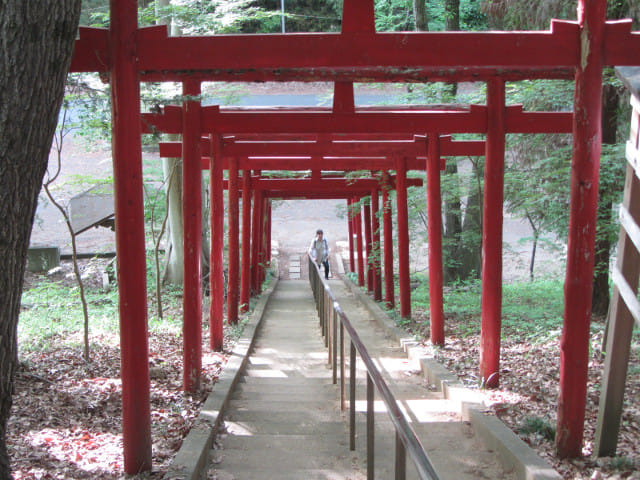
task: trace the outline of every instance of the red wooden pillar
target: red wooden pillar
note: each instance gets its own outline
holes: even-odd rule
[[[430,332],[432,345],[444,345],[443,280],[442,238],[441,183],[440,170],[441,166],[440,151],[440,139],[438,133],[432,133],[428,136],[427,169],[427,199],[428,237],[429,287],[430,321]]]
[[[482,282],[481,342],[480,347],[480,373],[482,380],[487,387],[497,387],[499,382],[500,339],[501,323],[502,287],[502,247],[505,135],[505,94],[504,81],[500,79],[492,79],[487,84],[488,128],[486,139],[486,156],[484,178]]]
[[[270,267],[271,261],[271,238],[272,216],[272,204],[271,199],[266,199],[266,231],[265,235],[266,251],[266,262]]]
[[[253,205],[251,234],[252,236],[251,246],[252,251],[251,256],[251,289],[254,294],[258,294],[260,291],[260,286],[258,273],[259,267],[259,252],[260,248],[259,233],[260,218],[259,215],[260,208],[259,207],[261,199],[260,198],[260,192],[257,188],[253,190]]]
[[[229,158],[228,181],[228,274],[227,297],[227,320],[229,324],[236,324],[238,320],[238,308],[239,266],[239,203],[238,180],[238,169],[237,158]]]
[[[258,263],[258,285],[260,289],[265,278],[265,261],[266,255],[265,251],[266,247],[265,234],[266,226],[265,228],[266,214],[266,199],[262,191],[260,196],[259,229],[258,236],[259,240]]]
[[[371,209],[372,229],[373,251],[373,284],[374,300],[381,301],[382,297],[380,261],[380,248],[381,244],[380,240],[379,209],[379,191],[377,188],[372,190],[371,197]]]
[[[406,174],[406,158],[397,158],[396,177],[397,205],[398,245],[399,275],[400,305],[400,315],[404,318],[409,318],[411,314],[410,293],[409,250],[408,216],[407,197]]]
[[[373,278],[372,255],[372,242],[371,219],[371,210],[370,203],[366,202],[363,207],[364,225],[364,229],[366,272],[366,283],[368,292],[373,292]]]
[[[358,279],[358,283],[361,287],[365,285],[364,270],[363,245],[362,224],[362,219],[361,208],[359,203],[361,199],[356,198],[355,202],[358,203],[354,211],[355,211],[354,220],[356,236],[357,260]]]
[[[606,0],[578,1],[578,20],[581,31],[582,58],[575,77],[573,148],[567,266],[565,281],[565,306],[560,359],[560,392],[558,404],[556,446],[559,457],[577,457],[581,455],[584,427],[590,325],[599,175],[599,162],[601,150],[601,108],[604,25],[606,17]]]
[[[353,201],[350,197],[347,201],[347,218],[349,241],[349,261],[350,271],[355,273],[356,269],[355,267],[354,246],[354,237],[353,239],[354,231],[354,226],[352,212],[352,205]]]
[[[251,269],[250,254],[251,250],[250,246],[251,238],[251,169],[243,169],[242,197],[242,247],[241,270],[240,308],[242,313],[248,312],[250,297],[250,289],[251,285],[250,281]]]
[[[202,238],[202,175],[200,145],[201,130],[200,117],[200,101],[192,99],[200,95],[201,90],[200,81],[191,80],[183,82],[183,96],[191,98],[183,103],[183,132],[182,145],[183,173],[182,180],[183,184],[184,260],[183,313],[183,390],[193,393],[199,389],[202,360],[202,283],[201,260]]]
[[[210,316],[209,320],[210,336],[210,349],[217,351],[221,351],[223,347],[223,313],[224,291],[224,265],[223,260],[224,244],[223,240],[224,232],[223,170],[222,165],[222,139],[217,135],[210,135],[211,144],[210,171],[211,235],[210,266]]]
[[[126,473],[131,474],[150,470],[152,466],[150,420],[150,381],[149,377],[146,281],[146,263],[142,175],[139,78],[136,63],[137,2],[133,0],[110,0],[110,47],[112,63],[111,77],[112,97],[112,136],[118,277],[121,360],[124,468]]]
[[[264,282],[266,269],[265,265],[266,259],[266,241],[265,237],[266,225],[267,200],[263,192],[261,192],[260,199],[260,229],[258,237],[260,240],[260,247],[258,253],[258,283],[262,288],[262,282]]]
[[[384,248],[384,257],[383,266],[384,264],[385,301],[386,307],[390,309],[394,307],[395,303],[394,282],[394,266],[393,243],[393,232],[392,209],[391,201],[389,194],[392,187],[389,174],[386,170],[383,174],[382,200],[383,204],[383,226]]]

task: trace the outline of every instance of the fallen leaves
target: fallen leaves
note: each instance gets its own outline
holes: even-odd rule
[[[123,465],[121,383],[119,376],[120,356],[116,338],[93,338],[92,355],[93,362],[87,366],[82,359],[82,346],[69,346],[66,338],[51,338],[49,351],[28,353],[22,356],[20,369],[17,375],[12,416],[9,422],[7,441],[15,480],[48,479],[119,479],[124,477]],[[207,354],[202,371],[202,388],[195,396],[182,392],[182,370],[181,337],[171,333],[154,332],[149,337],[151,382],[150,390],[153,468],[152,472],[139,477],[153,479],[162,478],[198,413],[200,407],[218,377],[228,356],[223,353]],[[206,337],[203,344],[203,351],[207,352]]]

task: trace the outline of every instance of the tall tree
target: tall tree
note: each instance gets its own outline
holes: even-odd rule
[[[413,6],[415,25],[415,29],[418,31],[429,31],[427,8],[426,7],[426,0],[413,0]]]
[[[64,93],[65,80],[69,65],[79,20],[81,0],[0,0],[0,154],[0,306],[0,415],[0,479],[12,479],[5,439],[12,400],[14,377],[17,364],[17,328],[27,250],[37,202]]]

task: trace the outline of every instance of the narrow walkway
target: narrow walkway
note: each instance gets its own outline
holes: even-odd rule
[[[271,299],[246,371],[235,392],[225,415],[226,434],[220,436],[213,461],[216,465],[214,477],[220,480],[287,479],[361,480],[366,478],[365,455],[365,404],[364,371],[358,361],[357,450],[351,453],[348,447],[348,413],[339,410],[339,386],[331,384],[331,374],[310,287],[306,280],[281,280]],[[441,479],[469,480],[482,478],[515,479],[514,475],[504,471],[493,454],[482,445],[468,424],[461,421],[457,405],[444,400],[439,392],[431,392],[424,380],[407,360],[405,355],[370,318],[357,299],[340,280],[330,280],[331,288],[379,365],[433,461]],[[381,401],[376,403],[376,444],[375,478],[393,479],[395,434]],[[407,463],[407,478],[418,478],[409,459]]]

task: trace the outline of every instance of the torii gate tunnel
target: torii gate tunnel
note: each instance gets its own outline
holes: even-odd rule
[[[392,146],[384,153],[358,153],[356,157],[370,157],[370,169],[382,172],[383,179],[395,170],[398,205],[406,203],[406,170],[413,167],[428,171],[429,246],[439,250],[440,218],[439,169],[447,148],[442,134],[475,133],[485,134],[485,188],[483,228],[481,374],[489,386],[497,384],[499,367],[502,265],[502,216],[505,137],[506,133],[573,132],[571,197],[556,443],[559,456],[580,456],[583,438],[600,150],[602,69],[606,65],[640,65],[640,35],[631,31],[631,20],[606,21],[606,0],[577,0],[578,21],[552,21],[549,32],[375,32],[373,0],[344,0],[341,33],[246,35],[216,35],[204,37],[168,37],[166,27],[137,28],[137,0],[110,0],[110,29],[80,28],[71,71],[100,72],[110,78],[112,96],[113,152],[122,367],[124,463],[127,474],[151,469],[151,451],[145,255],[141,151],[140,81],[183,81],[186,100],[181,111],[168,108],[153,120],[161,130],[182,132],[185,229],[185,292],[198,292],[185,301],[184,339],[186,379],[197,377],[201,306],[198,236],[202,225],[193,207],[200,204],[201,154],[207,150],[211,170],[212,238],[212,295],[222,295],[222,216],[223,168],[229,169],[230,227],[237,252],[239,169],[243,169],[243,196],[251,190],[251,171],[267,168],[250,158],[264,147],[245,141],[225,145],[227,135],[257,141],[282,138],[302,139],[341,135],[352,141],[363,135],[393,135],[396,140],[411,140],[415,134],[429,138],[421,143],[422,152],[395,152]],[[333,109],[251,111],[199,106],[200,82],[213,80],[241,82],[264,81],[335,81],[336,92]],[[472,105],[465,108],[354,108],[351,82],[381,82],[482,81],[487,83],[487,105]],[[574,112],[525,112],[518,106],[505,106],[505,81],[536,78],[575,79]],[[319,146],[306,151],[299,145],[286,147],[304,154],[300,162],[277,151],[268,168],[289,169],[296,163],[311,165],[315,181],[322,185],[321,169],[349,170],[348,147],[330,162]],[[265,189],[253,189],[254,250],[263,255],[269,207],[265,199],[274,192],[283,197],[296,194],[294,185],[278,191],[268,184]],[[432,321],[442,312],[441,284],[431,291]],[[431,284],[443,267],[437,255],[429,261]],[[371,186],[357,192],[339,189],[343,199],[371,195]],[[399,262],[408,262],[407,238],[399,238]],[[222,322],[222,304],[212,301],[212,321]],[[398,215],[400,230],[407,217]],[[378,208],[373,195],[371,209]]]

